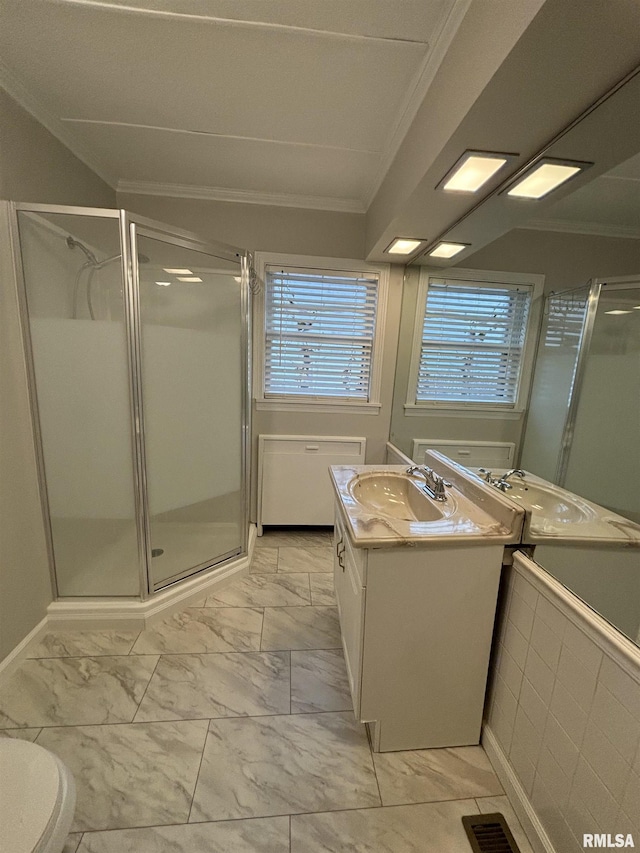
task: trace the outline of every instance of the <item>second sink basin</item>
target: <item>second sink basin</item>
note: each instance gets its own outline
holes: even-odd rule
[[[594,514],[590,507],[561,489],[548,488],[536,483],[511,480],[512,488],[505,494],[511,499],[517,502],[532,513],[533,518],[543,518],[548,519],[555,523],[570,524],[587,522],[593,518]]]
[[[402,473],[388,472],[374,472],[356,476],[349,485],[349,491],[354,500],[369,512],[375,515],[381,515],[400,520],[422,522],[437,521],[450,514],[452,510],[445,502],[439,504],[422,492],[417,481]]]

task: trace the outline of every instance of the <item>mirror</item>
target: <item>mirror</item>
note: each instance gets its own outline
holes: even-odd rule
[[[508,198],[499,188],[437,239],[470,245],[453,262],[420,257],[406,268],[390,436],[391,443],[417,460],[417,440],[491,443],[499,448],[514,444],[517,452],[511,463],[494,465],[497,470],[519,466],[609,509],[636,524],[640,524],[640,116],[640,68],[556,137],[534,160],[542,156],[591,162],[594,166],[546,199],[534,202]],[[544,299],[538,323],[539,338],[526,411],[433,410],[417,412],[407,405],[413,344],[421,279],[430,274],[454,279],[459,269],[544,275]],[[534,559],[634,642],[640,643],[640,548],[593,545],[577,547],[553,544],[536,546]]]

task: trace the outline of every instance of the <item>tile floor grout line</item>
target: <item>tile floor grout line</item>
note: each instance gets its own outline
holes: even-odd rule
[[[209,718],[202,749],[194,786],[186,822],[186,825],[189,825],[192,811],[193,809],[193,805],[202,767],[203,759],[207,744],[211,721],[211,718]]]
[[[285,817],[291,818],[324,815],[330,816],[337,813],[343,814],[348,812],[369,811],[376,811],[400,808],[410,808],[414,806],[426,806],[446,802],[458,802],[463,803],[475,802],[476,798],[471,796],[467,797],[463,796],[446,800],[427,801],[400,803],[385,806],[367,805],[345,808],[327,809],[320,811],[285,812],[274,814],[239,816],[188,822],[153,824],[147,824],[136,826],[124,826],[110,827],[106,829],[90,830],[76,830],[82,833],[96,833],[119,832],[125,830],[139,830],[169,827],[193,827],[206,824],[215,824],[229,822],[237,822]]]
[[[262,618],[260,635],[259,648],[261,652],[265,651],[262,646],[263,646],[263,635],[264,631],[265,615],[266,607],[262,607]],[[279,649],[275,651],[280,651]],[[272,651],[274,650],[269,650]]]
[[[132,720],[129,722],[133,723],[137,714],[140,709],[142,703],[148,691],[151,682],[158,668],[162,656],[163,655],[159,654],[155,665],[151,674],[139,703],[138,704],[133,716]]]
[[[370,737],[370,732],[368,727],[366,731],[367,734],[368,744],[370,751],[371,760],[376,781],[381,807],[384,807],[380,784],[377,772],[372,744]]]
[[[146,621],[145,623],[145,627],[140,630],[137,634],[127,654],[132,656],[132,652],[135,645],[143,631],[145,630],[146,626]]]

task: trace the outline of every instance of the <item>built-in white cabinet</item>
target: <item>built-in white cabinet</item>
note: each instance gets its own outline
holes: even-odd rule
[[[382,548],[354,548],[339,503],[336,507],[334,550],[334,577],[344,650],[356,719],[369,723],[375,751],[461,746],[479,743],[490,651],[504,544],[398,546]]]
[[[258,451],[258,535],[262,534],[263,525],[330,526],[333,522],[333,492],[329,476],[329,465],[364,464],[366,439],[362,437],[279,435],[260,435]]]

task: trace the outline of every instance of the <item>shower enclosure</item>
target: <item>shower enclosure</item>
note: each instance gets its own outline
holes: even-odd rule
[[[203,242],[194,236],[123,211],[15,204],[15,249],[22,286],[23,325],[27,347],[43,500],[55,594],[59,597],[146,597],[198,572],[222,568],[246,554],[248,526],[248,255],[231,247]]]
[[[637,487],[640,480],[640,454],[637,449],[640,430],[640,276],[594,281],[583,288],[550,295],[547,299],[521,461],[522,466],[636,522],[640,522]]]

